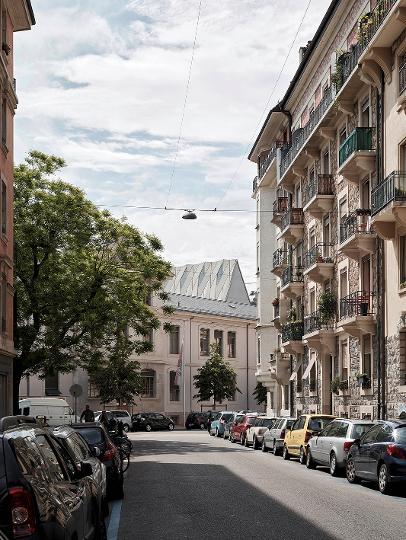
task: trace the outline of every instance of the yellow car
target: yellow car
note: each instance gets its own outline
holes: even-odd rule
[[[319,432],[336,417],[331,415],[315,414],[306,414],[300,416],[286,433],[285,436],[283,450],[283,459],[288,460],[292,456],[299,457],[300,464],[305,464],[306,460],[306,449],[308,441],[314,434]]]

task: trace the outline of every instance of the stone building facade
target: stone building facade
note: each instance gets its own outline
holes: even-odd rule
[[[302,412],[320,412],[355,418],[379,418],[398,415],[405,410],[406,394],[406,161],[406,2],[402,0],[369,1],[363,0],[336,0],[331,3],[313,39],[304,51],[299,67],[282,101],[271,110],[248,157],[258,165],[253,190],[260,211],[272,212],[272,228],[258,238],[259,261],[266,259],[273,238],[275,247],[270,268],[275,277],[274,288],[263,293],[264,283],[262,268],[258,268],[258,285],[261,302],[274,310],[270,328],[279,332],[268,350],[263,350],[258,379],[266,380],[270,393],[268,407],[280,414],[298,414]],[[264,221],[258,211],[258,231]],[[261,206],[264,192],[268,203]]]

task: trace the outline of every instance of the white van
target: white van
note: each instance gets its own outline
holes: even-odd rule
[[[32,397],[19,400],[19,413],[24,416],[41,417],[45,417],[46,421],[49,426],[55,426],[72,424],[74,421],[74,417],[72,409],[64,399],[52,397]]]

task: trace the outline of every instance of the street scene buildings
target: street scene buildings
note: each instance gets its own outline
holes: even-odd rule
[[[297,416],[302,413],[327,413],[344,417],[373,419],[399,416],[406,411],[406,277],[406,115],[406,3],[394,0],[382,2],[358,0],[351,2],[336,1],[331,3],[312,41],[300,51],[300,64],[282,100],[271,110],[248,157],[257,165],[257,175],[253,183],[253,197],[257,201],[258,307],[258,379],[268,388],[268,413]]]

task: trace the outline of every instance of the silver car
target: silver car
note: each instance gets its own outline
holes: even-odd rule
[[[316,435],[311,438],[308,444],[307,450],[306,465],[309,468],[314,468],[318,465],[329,466],[330,474],[334,476],[339,474],[341,469],[345,468],[348,452],[354,440],[360,437],[374,425],[373,421],[363,420],[353,420],[352,419],[335,419]]]
[[[264,434],[261,447],[263,452],[267,452],[268,450],[272,450],[273,454],[277,455],[281,453],[283,448],[285,433],[293,424],[297,419],[295,418],[277,418],[275,422]]]
[[[245,446],[248,447],[252,445],[254,449],[261,448],[263,437],[266,431],[275,423],[276,419],[274,418],[264,416],[260,416],[255,420],[255,424],[247,428],[245,438]]]

